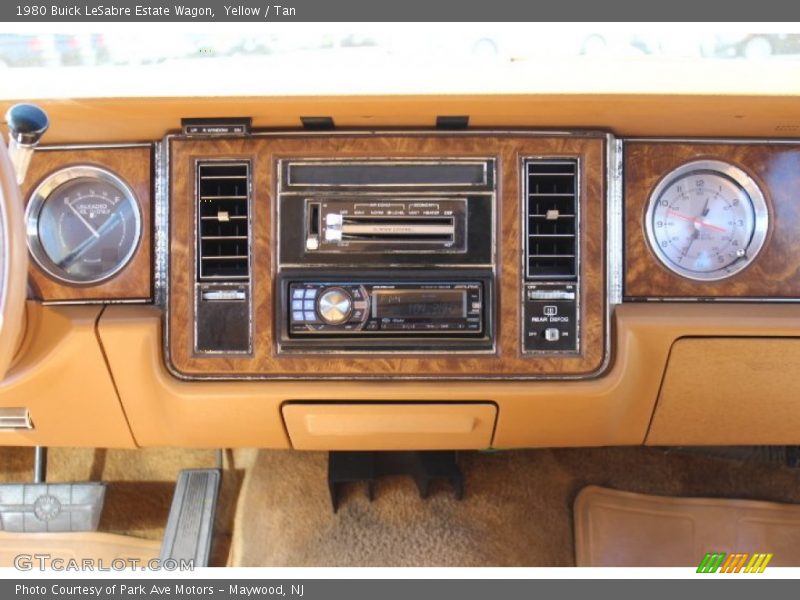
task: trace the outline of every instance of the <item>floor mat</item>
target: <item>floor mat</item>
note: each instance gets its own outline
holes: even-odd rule
[[[467,483],[464,501],[455,501],[446,483],[433,490],[428,501],[421,500],[411,479],[391,478],[379,482],[374,502],[367,501],[365,485],[345,487],[339,511],[333,514],[327,487],[327,457],[325,453],[260,450],[248,464],[236,514],[231,563],[237,566],[573,566],[575,562],[572,507],[578,492],[589,484],[667,496],[698,496],[743,498],[800,503],[800,472],[780,465],[725,460],[693,454],[669,453],[659,449],[633,447],[585,449],[524,450],[489,453],[464,452],[458,458]]]
[[[580,492],[575,503],[575,539],[577,566],[618,567],[661,566],[698,566],[707,552],[723,552],[729,556],[736,553],[772,553],[771,566],[800,566],[800,506],[796,505],[746,500],[710,498],[678,498],[640,494],[589,486]]]

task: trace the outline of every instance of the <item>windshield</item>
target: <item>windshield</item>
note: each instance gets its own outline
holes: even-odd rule
[[[766,32],[714,27],[710,24],[651,25],[491,23],[327,23],[323,24],[293,23],[270,26],[148,23],[147,30],[116,24],[70,24],[69,29],[63,24],[41,24],[28,31],[7,23],[0,33],[0,72],[5,72],[0,98],[62,98],[133,96],[348,94],[370,93],[491,92],[537,91],[557,77],[559,91],[579,91],[592,82],[592,89],[614,88],[618,75],[641,72],[637,85],[647,86],[655,62],[688,66],[696,72],[699,64],[706,65],[709,77],[734,65],[765,65],[782,71],[791,66],[795,73],[800,57],[800,35],[765,26]],[[680,90],[681,80],[668,82]],[[749,83],[730,80],[733,87]]]

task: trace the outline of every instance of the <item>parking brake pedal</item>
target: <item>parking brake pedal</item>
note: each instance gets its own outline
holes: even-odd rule
[[[193,560],[195,567],[208,566],[221,473],[219,469],[186,469],[179,473],[159,557],[162,562],[167,559],[184,560]]]

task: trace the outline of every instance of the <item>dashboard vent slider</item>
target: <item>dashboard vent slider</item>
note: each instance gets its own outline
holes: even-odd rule
[[[249,280],[250,261],[249,254],[250,239],[249,228],[249,199],[250,183],[249,162],[205,162],[198,165],[198,267],[200,280]]]
[[[525,182],[524,213],[525,217],[525,274],[527,280],[552,279],[574,279],[577,275],[577,244],[578,210],[577,161],[569,159],[529,159],[524,164]]]

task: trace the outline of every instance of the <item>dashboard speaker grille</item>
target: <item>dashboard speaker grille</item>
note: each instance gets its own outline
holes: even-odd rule
[[[526,279],[575,279],[577,272],[577,245],[578,211],[577,177],[578,169],[576,160],[530,159],[525,162],[525,244]]]
[[[250,262],[249,254],[250,240],[249,214],[250,168],[248,162],[200,162],[198,166],[197,175],[199,280],[249,280]]]

